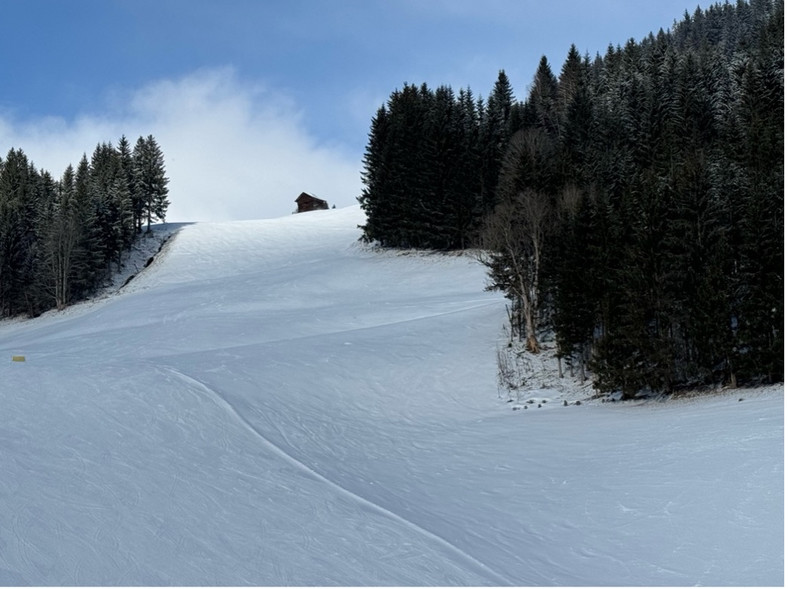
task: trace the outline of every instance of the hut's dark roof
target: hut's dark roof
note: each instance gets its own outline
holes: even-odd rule
[[[322,203],[327,203],[326,201],[308,193],[303,192],[297,197],[296,202],[311,201],[311,200],[318,201]]]

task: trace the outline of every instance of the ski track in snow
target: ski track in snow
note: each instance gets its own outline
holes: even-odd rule
[[[183,373],[172,367],[161,368],[182,380],[194,390],[199,392],[213,400],[219,407],[228,413],[270,450],[293,466],[325,484],[344,496],[366,507],[411,529],[437,543],[453,555],[466,562],[470,570],[476,569],[479,576],[488,578],[493,584],[501,586],[514,584],[512,580],[492,570],[486,565],[445,539],[435,534],[402,516],[395,513],[355,493],[322,475],[275,444],[248,421],[230,404],[222,394],[194,378]]]

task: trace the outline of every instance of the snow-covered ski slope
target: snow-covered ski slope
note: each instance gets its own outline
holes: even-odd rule
[[[33,320],[0,325],[0,584],[22,585],[783,585],[783,396],[781,387],[683,402],[565,406],[557,402],[514,412],[497,394],[495,351],[506,316],[501,295],[484,292],[485,270],[470,257],[376,252],[357,244],[362,213],[357,207],[263,221],[189,225],[168,243],[163,253],[118,296]]]

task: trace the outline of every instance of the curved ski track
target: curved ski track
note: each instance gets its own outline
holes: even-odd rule
[[[493,584],[500,586],[511,585],[515,583],[444,538],[426,529],[414,522],[344,487],[321,474],[291,455],[269,439],[242,415],[235,408],[222,394],[196,379],[171,366],[159,366],[158,369],[179,379],[197,394],[201,393],[234,418],[245,429],[275,454],[294,467],[326,485],[343,496],[367,508],[376,513],[399,523],[427,538],[438,543],[442,547],[469,565],[479,575],[490,579]]]

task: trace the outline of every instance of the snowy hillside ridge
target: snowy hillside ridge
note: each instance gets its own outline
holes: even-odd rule
[[[471,257],[377,252],[358,243],[363,215],[358,206],[267,220],[187,224],[129,284],[97,301],[27,321],[0,324],[0,492],[0,585],[157,586],[530,586],[597,586],[782,585],[784,578],[784,404],[782,388],[772,387],[738,401],[738,391],[682,402],[601,403],[569,377],[558,382],[550,353],[541,354],[528,386],[511,401],[497,390],[497,351],[506,317],[504,296],[485,290],[485,269]]]
[[[39,318],[56,317],[69,317],[83,312],[118,294],[130,284],[137,275],[159,259],[165,247],[169,241],[180,229],[189,224],[177,223],[160,223],[151,225],[151,231],[142,233],[134,243],[130,250],[123,252],[121,269],[113,272],[90,299],[74,302],[63,310],[51,309],[43,313],[37,318],[22,316],[0,319],[0,334],[4,327],[20,324],[24,325],[35,324]]]
[[[115,273],[110,283],[105,285],[103,294],[110,294],[126,285],[139,273],[156,261],[158,255],[162,253],[169,240],[186,224],[176,223],[163,223],[151,225],[151,232],[144,232],[133,245],[131,251],[126,253],[121,271]]]

